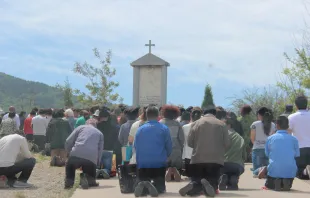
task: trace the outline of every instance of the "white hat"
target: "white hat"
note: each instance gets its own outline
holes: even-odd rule
[[[97,109],[93,115],[94,116],[99,117],[100,111],[98,110]]]
[[[73,113],[72,109],[68,109],[63,113],[67,116],[70,117],[74,117],[74,111]]]

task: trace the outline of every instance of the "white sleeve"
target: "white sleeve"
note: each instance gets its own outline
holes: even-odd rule
[[[32,156],[32,155],[29,149],[27,141],[23,136],[21,143],[21,157],[28,159],[33,157]]]
[[[20,126],[20,119],[18,115],[16,113],[15,120],[16,123],[18,130]]]

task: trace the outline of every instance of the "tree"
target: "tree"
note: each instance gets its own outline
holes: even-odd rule
[[[284,55],[286,58],[292,65],[291,67],[285,67],[282,72],[282,75],[280,79],[277,83],[277,85],[281,90],[285,92],[287,97],[288,97],[289,101],[293,102],[297,95],[306,94],[307,90],[309,90],[310,88],[310,58],[305,49],[295,49],[296,51],[297,57],[292,59],[285,53]]]
[[[212,88],[208,83],[205,88],[204,98],[201,106],[203,109],[209,107],[207,106],[212,106],[210,105],[214,106],[213,98],[212,89]]]
[[[72,90],[71,85],[67,76],[65,82],[64,80],[64,85],[57,84],[56,87],[57,88],[61,90],[62,90],[63,94],[64,105],[66,108],[70,108],[73,107],[73,88]]]
[[[96,67],[86,62],[82,63],[76,62],[73,71],[78,74],[79,74],[88,79],[89,82],[86,85],[86,87],[89,92],[88,94],[80,91],[81,90],[75,90],[75,94],[77,95],[79,102],[86,106],[99,105],[103,104],[106,105],[110,105],[114,102],[118,101],[122,102],[122,98],[116,93],[114,93],[114,89],[118,87],[119,83],[112,80],[113,76],[116,74],[116,70],[111,67],[111,51],[106,52],[105,58],[103,59],[100,54],[97,48],[93,49],[94,56],[99,60],[100,66]]]
[[[286,98],[284,93],[277,87],[273,86],[268,86],[270,87],[259,88],[245,89],[242,94],[243,95],[239,96],[232,97],[233,101],[231,105],[232,105],[232,109],[230,109],[238,114],[240,113],[239,111],[242,106],[246,105],[250,105],[255,113],[260,107],[266,107],[272,110],[274,114],[274,116],[277,116],[283,113],[285,108],[285,104],[287,103],[287,98]]]

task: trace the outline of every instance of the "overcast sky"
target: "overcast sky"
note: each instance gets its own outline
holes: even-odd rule
[[[200,0],[68,0],[13,0],[0,0],[0,71],[29,80],[34,80],[52,85],[63,82],[67,75],[74,88],[84,89],[85,80],[71,72],[75,61],[88,61],[95,64],[91,48],[96,47],[103,53],[109,49],[113,51],[112,65],[118,70],[115,79],[120,82],[120,86],[117,90],[127,104],[132,104],[132,70],[130,63],[147,53],[148,49],[144,45],[150,38],[155,45],[152,52],[170,63],[168,74],[168,101],[175,104],[194,105],[200,105],[203,97],[205,83],[210,83],[213,88],[215,102],[217,105],[228,106],[232,100],[227,98],[239,94],[242,89],[255,86],[260,87],[275,83],[282,68],[286,64],[283,55],[284,51],[294,56],[294,47],[299,44],[305,21],[309,18],[305,8],[305,0],[216,0],[212,1]]]

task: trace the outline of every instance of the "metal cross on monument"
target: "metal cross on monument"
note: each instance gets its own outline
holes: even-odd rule
[[[149,44],[146,44],[144,45],[149,47],[149,53],[151,53],[151,47],[156,45],[154,44],[153,43],[152,45],[151,40],[149,40]]]

